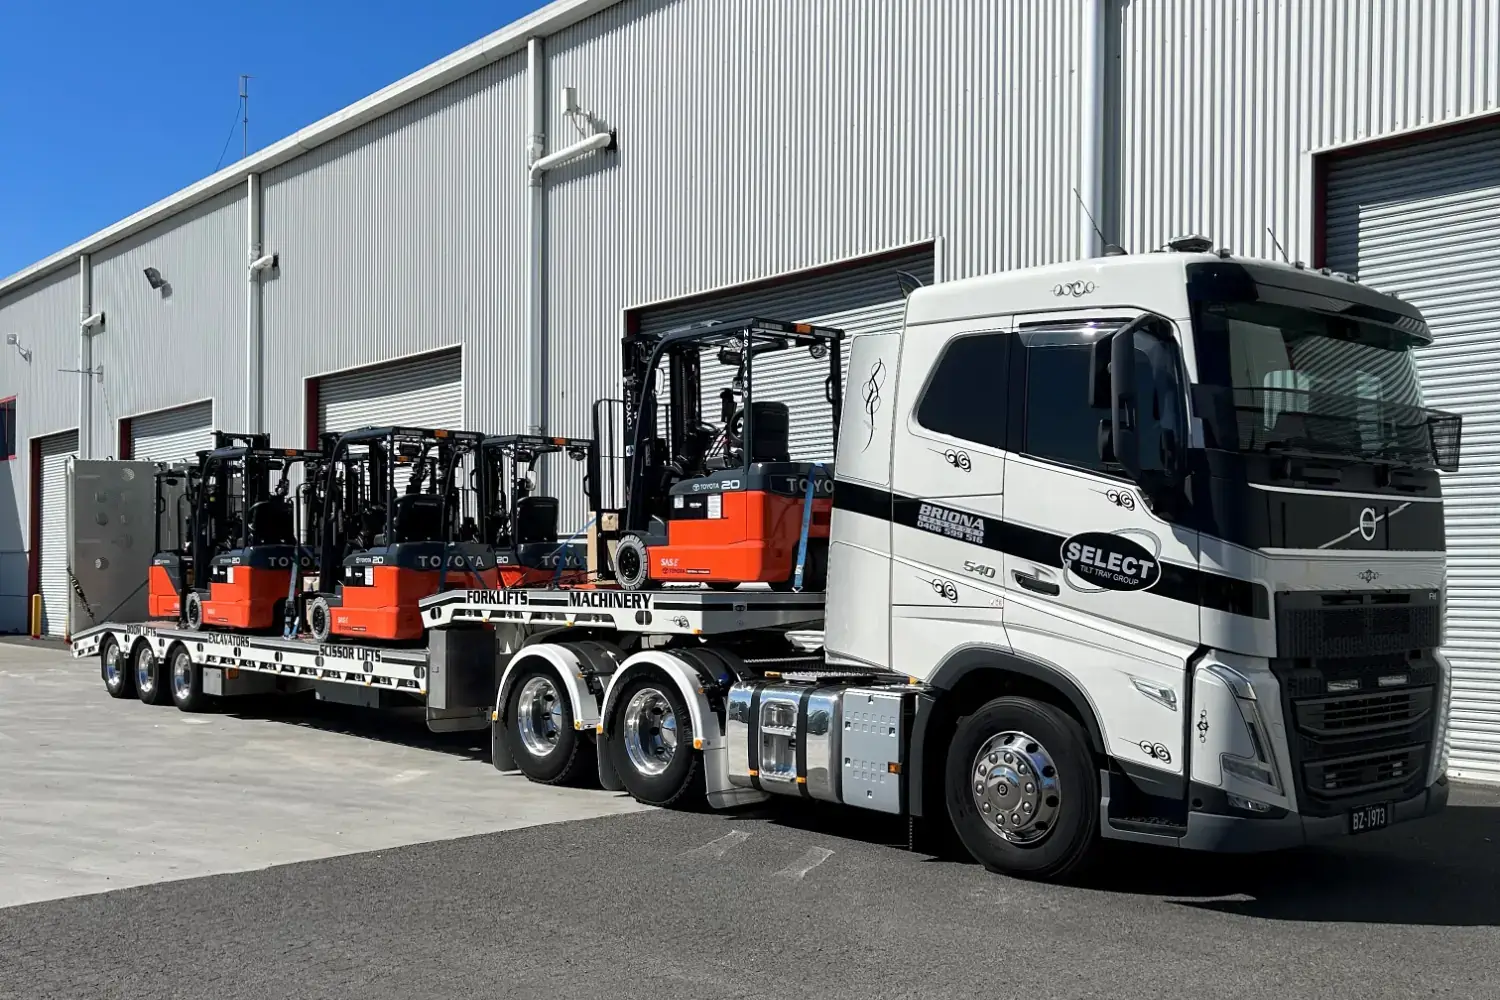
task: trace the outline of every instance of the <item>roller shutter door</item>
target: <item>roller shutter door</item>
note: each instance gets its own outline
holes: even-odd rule
[[[78,437],[76,431],[44,438],[38,442],[40,453],[40,485],[37,501],[40,505],[41,538],[31,540],[39,549],[40,589],[43,601],[42,630],[43,635],[60,637],[67,634],[69,600],[67,496],[67,461],[77,455]]]
[[[656,333],[696,323],[713,321],[728,322],[754,317],[837,327],[845,332],[842,370],[847,374],[849,339],[857,335],[898,330],[904,318],[904,300],[896,273],[904,270],[927,285],[933,281],[934,263],[930,248],[905,255],[789,280],[774,286],[742,290],[729,289],[711,298],[649,308],[639,314],[641,332]],[[754,368],[754,398],[773,399],[788,403],[791,411],[790,454],[793,460],[832,460],[833,454],[832,413],[824,395],[825,362],[814,362],[802,351],[790,351],[758,359]],[[734,374],[706,356],[702,375],[705,419],[718,423],[718,393]]]
[[[213,445],[213,425],[212,402],[204,402],[132,417],[130,421],[130,455],[133,460],[168,462],[184,462],[194,460],[198,451],[211,449]]]
[[[1500,129],[1492,128],[1336,162],[1328,175],[1328,266],[1357,275],[1361,281],[1409,300],[1422,309],[1437,339],[1418,358],[1426,404],[1463,414],[1461,469],[1444,477],[1448,563],[1447,653],[1454,667],[1450,771],[1456,775],[1500,781],[1500,326]]]
[[[403,426],[438,429],[461,429],[463,420],[461,354],[457,349],[323,377],[320,382],[318,397],[320,431],[344,432],[367,426]]]

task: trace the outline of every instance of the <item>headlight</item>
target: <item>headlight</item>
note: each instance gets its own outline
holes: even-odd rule
[[[1449,756],[1449,717],[1451,709],[1451,666],[1443,654],[1436,650],[1431,653],[1438,669],[1437,695],[1434,706],[1436,715],[1433,731],[1433,749],[1426,784],[1430,786],[1446,772]]]
[[[1203,669],[1219,678],[1233,694],[1235,703],[1249,739],[1252,754],[1244,755],[1226,752],[1220,754],[1221,770],[1242,779],[1260,784],[1280,795],[1282,788],[1272,742],[1253,687],[1248,679],[1226,665],[1213,663]]]

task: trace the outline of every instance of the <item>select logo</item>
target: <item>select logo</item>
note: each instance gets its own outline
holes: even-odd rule
[[[1159,561],[1150,550],[1124,536],[1101,532],[1087,532],[1069,537],[1061,544],[1061,556],[1064,568],[1085,583],[1104,589],[1127,591],[1147,590],[1156,584],[1161,574]]]

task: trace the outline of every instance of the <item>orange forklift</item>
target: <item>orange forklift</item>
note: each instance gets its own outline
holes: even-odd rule
[[[606,565],[618,585],[631,591],[664,584],[696,582],[727,591],[746,583],[766,583],[776,590],[821,589],[825,583],[833,488],[832,464],[791,460],[794,413],[786,400],[756,396],[806,396],[794,417],[809,427],[825,422],[815,394],[794,390],[808,381],[798,368],[801,353],[826,372],[821,393],[831,411],[834,439],[841,412],[841,350],[842,330],[756,318],[733,323],[701,325],[659,334],[628,334],[624,341],[624,508],[609,509],[606,477],[590,471],[590,502],[598,516],[600,551],[613,554],[597,560],[601,577]],[[710,382],[720,384],[718,424],[703,421],[705,359],[720,365]],[[833,439],[820,446],[808,443],[805,450],[833,455]],[[595,407],[595,437],[609,436]],[[667,385],[665,415],[658,404],[664,379]]]
[[[197,468],[183,473],[186,492],[177,496],[178,510],[185,500],[193,512],[187,520],[186,545],[166,546],[162,540],[162,523],[167,517],[165,488],[174,486],[172,469],[158,474],[158,548],[153,563],[148,601],[152,613],[177,617],[192,631],[208,626],[250,632],[281,631],[300,571],[311,565],[312,551],[298,540],[298,502],[306,512],[306,484],[292,495],[290,472],[301,464],[315,471],[320,455],[314,451],[270,448],[269,435],[215,432],[214,449],[198,453]]]
[[[577,463],[591,457],[593,441],[537,435],[511,434],[485,437],[482,446],[480,469],[480,503],[479,540],[493,549],[493,569],[484,574],[487,589],[578,585],[587,579],[586,545],[572,540],[558,541],[559,501],[554,497],[537,494],[538,463],[547,456],[562,455]]]
[[[306,626],[319,642],[340,639],[406,644],[422,639],[423,631],[418,600],[448,588],[486,588],[485,576],[493,572],[494,549],[478,539],[478,521],[469,508],[477,502],[469,478],[483,438],[474,432],[371,426],[339,435],[327,450],[322,491],[321,534],[316,574],[307,578]]]
[[[178,621],[181,615],[182,595],[189,585],[193,569],[192,524],[199,473],[197,465],[174,464],[157,470],[154,477],[156,519],[154,553],[148,581],[148,614],[152,619]]]

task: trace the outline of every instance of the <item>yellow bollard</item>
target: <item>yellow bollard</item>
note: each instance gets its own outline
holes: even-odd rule
[[[30,634],[32,638],[40,638],[42,633],[43,598],[41,594],[33,594],[31,600]]]

